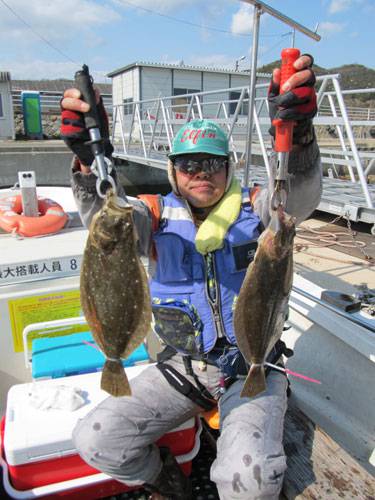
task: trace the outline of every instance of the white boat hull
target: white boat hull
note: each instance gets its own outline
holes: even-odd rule
[[[290,301],[290,315],[288,321],[292,328],[284,333],[283,339],[294,352],[294,356],[287,361],[287,368],[321,381],[321,385],[304,381],[298,378],[290,377],[292,392],[302,410],[366,468],[370,472],[375,473],[375,463],[371,463],[371,458],[375,445],[375,392],[373,388],[373,381],[375,377],[375,334],[367,329],[356,324],[294,291]],[[321,289],[307,280],[295,275],[294,285],[319,298]]]

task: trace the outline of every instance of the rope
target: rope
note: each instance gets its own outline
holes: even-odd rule
[[[299,232],[309,232],[318,236],[312,236],[304,235],[302,239],[307,239],[313,241],[318,241],[321,243],[318,245],[313,245],[316,247],[326,247],[335,245],[347,248],[356,248],[360,247],[362,248],[366,247],[366,243],[362,241],[358,240],[353,242],[353,239],[349,240],[344,240],[340,241],[339,236],[347,237],[347,232],[338,232],[320,231],[310,228],[297,228],[297,237]]]
[[[297,252],[301,252],[305,249],[314,248],[318,248],[335,246],[346,248],[358,249],[364,256],[366,265],[375,265],[375,259],[372,257],[364,250],[367,245],[365,242],[356,239],[356,233],[352,230],[349,216],[346,212],[347,231],[334,232],[330,231],[320,231],[310,228],[297,228],[297,234],[303,232],[312,233],[309,235],[298,236],[301,238],[306,239],[313,243],[305,244],[297,243],[293,246]],[[363,265],[364,263],[359,263],[351,260],[339,259],[331,257],[324,257],[325,259],[357,265]],[[340,215],[328,224],[333,224],[344,217]],[[339,236],[347,237],[349,232],[350,239],[345,239],[340,241]],[[304,252],[315,257],[322,257],[315,254]]]
[[[335,258],[333,257],[324,256],[324,260],[328,260],[340,263],[351,264],[349,265],[360,266],[373,266],[374,264],[373,262],[367,261],[362,261],[360,262],[351,260]],[[303,253],[312,257],[321,258],[322,258],[322,255],[320,255],[306,251],[303,251],[309,249],[310,245],[306,244],[302,244],[296,243],[294,246],[295,251],[298,253]],[[317,244],[316,247],[320,247]]]

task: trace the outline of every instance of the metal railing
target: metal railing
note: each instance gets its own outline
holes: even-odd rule
[[[121,158],[165,169],[165,157],[159,154],[170,149],[174,137],[179,128],[188,121],[195,118],[208,118],[217,122],[227,134],[235,161],[243,165],[246,151],[247,125],[248,86],[175,96],[161,97],[113,106],[113,133],[112,138],[116,148],[115,155]],[[343,168],[352,182],[361,184],[365,204],[369,209],[374,207],[365,177],[375,165],[375,153],[370,151],[359,152],[352,127],[375,127],[375,116],[367,111],[360,115],[349,114],[342,93],[368,92],[373,89],[353,91],[341,91],[338,75],[326,75],[317,78],[320,85],[317,95],[318,105],[318,114],[313,124],[334,128],[338,137],[334,147],[322,149],[322,161],[332,167],[330,175],[336,176]],[[268,84],[263,83],[256,86],[255,107],[253,117],[255,133],[253,139],[252,155],[262,156],[268,175],[270,171],[268,157],[271,150],[270,138],[268,132],[270,124],[268,114],[267,92]],[[327,91],[329,85],[333,90]]]
[[[223,127],[228,137],[235,160],[240,161],[243,157],[246,140],[248,93],[247,87],[238,87],[234,88],[217,90],[176,96],[162,97],[113,106],[113,140],[119,147],[117,152],[131,155],[141,149],[141,155],[146,161],[152,153],[169,150],[174,136],[180,127],[189,120],[196,118],[208,118],[213,120]],[[267,147],[263,139],[263,134],[260,129],[269,126],[268,110],[263,106],[266,102],[265,95],[269,84],[259,84],[257,88],[260,95],[255,98],[256,107],[255,126],[259,133],[259,142],[266,152]],[[235,98],[229,98],[234,95],[240,96]]]
[[[375,121],[375,109],[371,108],[361,107],[347,106],[347,110],[348,116],[350,120],[358,120]],[[331,106],[327,105],[321,105],[319,109],[319,116],[332,116],[332,111]],[[341,113],[339,111],[338,116],[341,116]]]
[[[52,91],[39,91],[41,106],[41,113],[56,113],[60,111],[60,101],[62,97],[62,92]],[[12,95],[13,107],[15,112],[22,112],[22,99],[20,90],[13,90]],[[111,114],[112,112],[112,94],[102,94],[103,101],[108,113]]]
[[[358,120],[367,122],[375,120],[375,108],[371,108],[354,106],[346,106],[347,114],[350,120]],[[336,94],[336,91],[326,91],[321,93],[319,111],[318,116],[332,116],[332,102],[330,99],[334,98]],[[341,90],[341,95],[343,96],[369,94],[375,94],[375,88],[364,88],[366,89],[361,89]],[[325,98],[330,102],[327,105],[323,104]],[[326,87],[326,81],[322,76],[321,79]],[[339,116],[341,116],[340,110],[337,110]]]

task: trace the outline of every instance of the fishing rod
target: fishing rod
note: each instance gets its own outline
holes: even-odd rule
[[[81,70],[75,72],[75,87],[80,90],[82,98],[90,107],[89,111],[84,113],[85,125],[89,132],[90,140],[85,144],[89,144],[95,158],[90,170],[98,177],[96,184],[96,189],[99,196],[104,199],[106,191],[110,188],[116,191],[116,186],[113,178],[108,173],[112,167],[111,161],[105,156],[104,141],[101,136],[100,127],[100,119],[97,107],[95,92],[93,86],[93,79],[89,72],[88,66],[84,64]]]

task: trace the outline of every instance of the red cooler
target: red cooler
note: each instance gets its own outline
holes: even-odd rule
[[[56,379],[44,380],[13,386],[8,393],[6,417],[2,427],[2,461],[5,489],[11,498],[56,498],[83,499],[92,500],[117,494],[132,489],[87,465],[78,455],[72,441],[71,436],[75,423],[108,395],[100,389],[100,373],[91,373]],[[192,418],[160,439],[159,444],[169,447],[186,474],[190,474],[192,460],[199,451],[200,420]],[[72,412],[66,409],[37,409],[30,402],[30,394],[52,393],[58,386],[79,388],[85,396],[86,404]],[[148,366],[147,365],[126,368],[129,380]]]

